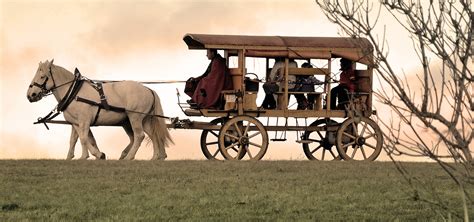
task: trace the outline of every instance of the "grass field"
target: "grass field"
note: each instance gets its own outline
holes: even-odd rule
[[[1,160],[0,165],[0,221],[35,220],[48,221],[117,220],[121,221],[140,220],[152,221],[161,220],[198,220],[202,221],[247,220],[311,221],[318,220],[439,220],[448,216],[446,212],[434,210],[426,202],[418,200],[405,181],[390,162],[355,163],[345,162],[286,161],[237,162],[205,161],[167,161],[163,162],[143,161],[72,161],[46,160]],[[462,207],[458,191],[452,182],[435,164],[425,163],[407,163],[407,167],[415,176],[423,178],[436,194],[445,201],[454,214],[462,215]]]

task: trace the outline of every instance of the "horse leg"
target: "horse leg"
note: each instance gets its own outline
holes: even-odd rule
[[[78,139],[78,135],[74,127],[71,127],[71,133],[70,138],[69,149],[66,160],[70,160],[74,158],[75,145]],[[84,147],[83,150],[84,152]],[[87,153],[87,150],[86,151]]]
[[[158,137],[157,139],[152,124],[153,122],[148,119],[148,121],[145,121],[144,126],[144,130],[151,140],[153,144],[153,153],[152,160],[165,160],[167,156],[166,151],[163,144],[161,144],[161,147],[158,140],[160,139]]]
[[[143,127],[143,115],[137,114],[129,114],[128,116],[130,121],[131,127],[133,131],[133,135],[134,139],[133,140],[133,144],[129,152],[124,159],[129,160],[133,160],[142,142],[145,137],[145,135]]]
[[[134,139],[133,132],[133,131],[129,123],[128,124],[124,124],[123,127],[127,135],[129,136],[130,142],[127,146],[122,152],[120,158],[120,160],[124,159],[126,157],[130,150],[133,144]]]
[[[89,142],[90,140],[92,147],[93,145],[94,149],[99,150],[97,144],[97,143],[94,136],[93,135],[92,131],[90,129],[89,131],[89,135],[88,133]],[[83,149],[83,155],[88,156],[86,157],[87,159],[89,155],[88,154],[87,149]],[[102,159],[106,159],[105,153],[102,153],[101,157],[99,158]]]
[[[99,151],[99,150],[96,145],[95,140],[92,135],[90,138],[89,134],[93,135],[90,131],[90,128],[88,124],[82,124],[80,125],[75,127],[77,133],[78,133],[81,144],[83,148],[87,148],[90,152],[93,155],[98,159],[105,159],[105,154]],[[92,142],[91,140],[92,137]]]

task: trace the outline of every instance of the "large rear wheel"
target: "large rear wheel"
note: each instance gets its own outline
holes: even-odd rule
[[[340,154],[344,160],[369,161],[373,161],[378,157],[382,150],[383,136],[382,132],[378,125],[372,120],[366,117],[355,117],[353,118],[349,118],[342,123],[337,132],[336,139],[336,146]]]
[[[237,116],[227,121],[221,128],[219,136],[219,148],[224,158],[231,160],[242,159],[240,158],[251,160],[260,160],[266,153],[268,146],[268,135],[266,130],[261,122],[254,118],[249,116]]]

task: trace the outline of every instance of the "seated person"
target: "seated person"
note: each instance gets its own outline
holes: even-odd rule
[[[349,100],[348,95],[349,92],[354,92],[356,86],[355,83],[355,73],[353,67],[353,62],[350,60],[341,57],[340,62],[340,69],[341,71],[339,85],[335,87],[331,90],[330,97],[331,95],[330,108],[332,109],[336,109],[336,97],[338,101],[339,106],[340,105],[348,101]],[[337,107],[341,109],[343,108],[341,107]]]
[[[297,83],[295,88],[296,88],[298,92],[315,92],[315,85],[317,84],[321,84],[321,81],[320,81],[313,76],[307,75],[302,75],[297,77]],[[307,96],[307,101],[303,94],[302,97],[304,97],[299,99],[303,101],[302,103],[298,103],[298,109],[301,110],[307,109],[312,110],[314,106],[316,96],[314,94],[310,94],[308,93]],[[313,68],[313,66],[308,62],[304,62],[301,67],[304,68]]]
[[[284,71],[285,63],[284,58],[279,57],[275,59],[275,63],[271,70],[266,83],[262,86],[265,92],[265,97],[261,107],[265,109],[276,109],[276,95],[273,94],[281,89],[280,83],[284,77]],[[288,88],[290,89],[294,88],[295,84],[294,83],[296,78],[294,75],[290,75],[289,78],[291,83],[288,84]],[[292,58],[289,62],[289,67],[297,67],[297,64]]]
[[[232,83],[232,79],[228,70],[225,59],[218,54],[216,49],[207,49],[207,58],[211,61],[207,69],[204,74],[198,77],[189,79],[188,82],[194,82],[195,86],[194,85],[188,88],[188,84],[185,91],[192,99],[187,102],[192,105],[197,105],[193,108],[218,108],[222,105],[221,102],[221,90],[231,90],[233,87]]]

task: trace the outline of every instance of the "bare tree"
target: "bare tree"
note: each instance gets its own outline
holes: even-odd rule
[[[377,2],[366,0],[343,1],[315,0],[329,20],[337,24],[349,36],[367,38],[374,46],[374,68],[382,84],[390,86],[376,92],[378,100],[389,107],[393,114],[389,119],[378,118],[384,132],[384,147],[391,158],[402,155],[427,157],[437,162],[458,185],[464,208],[464,220],[469,221],[469,207],[474,205],[473,200],[465,187],[474,185],[472,170],[474,165],[472,143],[473,138],[474,82],[473,70],[468,69],[472,62],[474,15],[470,0],[407,1],[395,0],[382,0]],[[385,39],[386,28],[379,19],[381,15],[396,19],[407,33],[397,35],[410,37],[419,60],[420,73],[416,74],[415,82],[408,76],[396,70],[401,64],[396,64],[388,58],[390,43]],[[403,173],[411,184],[415,182],[399,162],[394,161],[399,170]],[[439,201],[429,201],[443,208]]]

